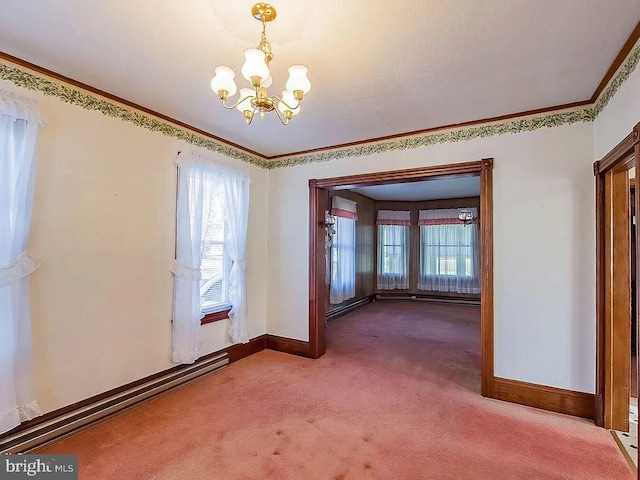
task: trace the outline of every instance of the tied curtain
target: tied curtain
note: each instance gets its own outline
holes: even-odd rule
[[[336,217],[335,230],[331,251],[332,257],[331,265],[330,304],[338,304],[355,297],[355,277],[356,269],[355,258],[357,213],[356,202],[340,197],[333,196],[331,214]]]
[[[418,283],[418,288],[422,290],[475,294],[480,293],[479,264],[478,223],[465,224],[458,217],[459,209],[439,209],[437,210],[420,210],[419,215],[420,241],[420,269]],[[477,219],[477,208],[469,208],[473,215],[473,219]]]
[[[39,266],[26,252],[32,213],[36,164],[36,148],[38,131],[44,122],[34,102],[0,89],[0,434],[42,414],[33,392],[32,379],[32,348],[29,288],[29,276]]]
[[[177,226],[176,257],[171,269],[175,277],[173,318],[172,359],[175,363],[193,363],[201,356],[203,340],[200,322],[203,317],[200,287],[202,258],[208,226],[204,220],[216,200],[222,202],[226,222],[229,226],[225,239],[225,245],[232,263],[230,278],[230,299],[232,306],[229,316],[231,323],[231,343],[245,343],[249,342],[247,330],[246,289],[246,241],[248,225],[249,193],[249,175],[201,158],[191,153],[180,153],[176,161],[178,168]],[[213,199],[214,191],[220,192],[220,185],[223,185],[224,199]]]
[[[411,224],[410,211],[401,211],[379,210],[377,217],[378,236],[377,289],[382,290],[409,289],[408,272],[408,247],[409,229]]]

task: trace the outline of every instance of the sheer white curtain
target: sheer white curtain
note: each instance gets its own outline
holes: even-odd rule
[[[408,261],[409,229],[411,224],[409,211],[401,211],[379,210],[377,217],[378,239],[377,288],[381,290],[408,289]]]
[[[459,209],[441,209],[439,210],[424,210],[420,211],[419,223],[420,227],[420,271],[418,283],[418,288],[424,290],[475,294],[480,292],[479,267],[478,224],[474,223],[466,225],[458,219]],[[477,219],[477,208],[469,208],[473,215]]]
[[[232,324],[232,339],[233,343],[249,341],[246,337],[246,313],[245,250],[248,219],[248,201],[249,179],[248,174],[222,166],[189,153],[181,153],[176,161],[178,168],[178,179],[176,257],[171,269],[175,276],[174,291],[173,339],[172,360],[177,363],[192,363],[201,356],[203,340],[200,322],[203,317],[200,287],[202,257],[207,229],[202,220],[213,207],[214,198],[213,191],[223,182],[225,200],[223,206],[229,224],[228,241],[229,253],[232,260],[230,290],[232,305],[230,316]]]
[[[32,212],[36,161],[35,155],[38,131],[43,121],[34,102],[0,89],[0,433],[5,432],[41,414],[32,386],[32,359],[31,318],[29,298],[29,275],[39,266],[26,252]]]
[[[247,328],[247,311],[246,302],[247,298],[246,287],[246,246],[249,210],[249,175],[242,172],[234,172],[226,173],[224,183],[229,219],[229,227],[227,242],[229,255],[233,263],[231,268],[230,279],[230,299],[232,306],[229,316],[231,320],[231,339],[233,343],[249,343]]]
[[[331,268],[330,299],[330,304],[338,304],[355,297],[355,284],[356,264],[355,259],[357,211],[355,202],[339,197],[332,197],[332,207],[331,214],[336,216],[335,231],[331,252],[332,256]]]

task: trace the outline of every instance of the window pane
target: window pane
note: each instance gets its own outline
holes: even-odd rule
[[[190,182],[190,209],[193,216],[199,211],[197,207],[198,203],[202,202],[202,232],[192,232],[196,235],[200,233],[202,239],[201,248],[202,256],[200,290],[202,312],[207,313],[229,307],[229,278],[232,263],[229,258],[225,244],[225,239],[228,232],[228,223],[225,217],[226,200],[223,182],[221,178],[211,176],[202,183],[202,191],[197,191],[196,182]]]
[[[408,227],[403,226],[383,225],[378,226],[379,238],[379,262],[378,273],[385,275],[405,275],[407,268],[407,233]]]
[[[430,276],[444,275],[451,276],[473,276],[473,261],[472,228],[464,225],[453,224],[455,225],[432,225],[420,227],[422,264],[423,268],[422,274]]]

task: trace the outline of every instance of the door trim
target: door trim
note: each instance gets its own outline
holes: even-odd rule
[[[480,161],[426,167],[320,179],[310,179],[309,184],[309,217],[310,223],[309,246],[309,357],[318,358],[325,354],[325,322],[326,308],[324,299],[326,294],[325,276],[326,272],[324,229],[324,216],[328,206],[328,190],[338,190],[364,186],[423,181],[440,177],[480,176],[480,192],[481,283],[481,352],[482,396],[493,397],[494,361],[494,327],[493,234],[493,158],[487,158]]]
[[[636,257],[636,265],[630,265],[630,224],[629,183],[626,172],[632,167],[636,167],[636,176],[640,171],[639,123],[631,133],[599,161],[594,162],[596,201],[596,371],[595,422],[598,426],[622,430],[628,430],[628,403],[630,383],[630,321],[630,294],[631,270],[640,271],[640,260]],[[640,196],[636,196],[636,212],[640,212]],[[640,248],[640,239],[636,236],[636,249]],[[636,302],[640,301],[640,295],[636,291]]]

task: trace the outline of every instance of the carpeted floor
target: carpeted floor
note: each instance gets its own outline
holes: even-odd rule
[[[328,354],[316,361],[266,350],[232,365],[225,370],[40,449],[42,453],[79,453],[81,480],[247,479],[343,480],[350,479],[475,479],[580,479],[630,480],[634,477],[609,432],[587,421],[479,397],[479,307],[389,301],[377,302],[328,323]]]

